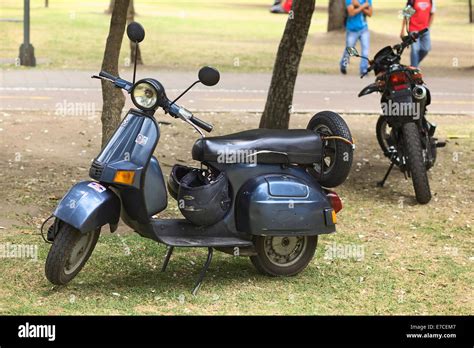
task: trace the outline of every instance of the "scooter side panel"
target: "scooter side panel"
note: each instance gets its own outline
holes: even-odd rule
[[[133,187],[122,187],[119,192],[123,206],[122,215],[123,220],[134,229],[136,224],[145,224],[149,223],[150,217],[164,210],[167,205],[167,193],[163,175],[157,159],[153,156],[152,156],[148,165],[144,180],[143,189],[137,189]]]
[[[256,235],[313,235],[334,232],[336,227],[331,220],[328,224],[326,216],[332,209],[323,191],[314,185],[292,175],[276,174],[268,174],[251,179],[240,189],[236,203],[236,226],[238,230]]]
[[[60,201],[53,214],[57,218],[71,225],[75,228],[84,233],[94,230],[106,224],[110,224],[114,225],[118,223],[120,215],[120,200],[114,192],[97,182],[93,181],[83,181],[73,186]]]
[[[145,203],[148,215],[151,216],[155,214],[164,210],[167,206],[167,192],[163,175],[158,160],[153,156],[152,156],[145,175],[144,188],[143,188]]]

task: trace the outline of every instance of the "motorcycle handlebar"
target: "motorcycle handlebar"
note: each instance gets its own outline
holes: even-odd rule
[[[420,31],[411,33],[403,38],[402,39],[402,43],[400,47],[403,48],[405,48],[412,44],[422,35],[426,33],[426,32],[430,29],[426,28]]]
[[[418,37],[422,35],[428,31],[430,29],[427,28],[426,28],[422,29],[422,30],[418,32]]]

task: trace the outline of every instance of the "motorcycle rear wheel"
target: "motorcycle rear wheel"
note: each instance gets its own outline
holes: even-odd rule
[[[376,125],[376,135],[379,145],[383,152],[386,157],[389,152],[389,147],[390,133],[391,129],[386,120],[385,117],[382,116],[378,118]]]

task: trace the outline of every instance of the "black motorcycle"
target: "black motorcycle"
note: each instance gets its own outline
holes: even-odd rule
[[[350,55],[369,60],[369,68],[361,78],[373,70],[376,76],[376,81],[362,89],[358,96],[363,96],[376,92],[381,92],[381,104],[383,113],[379,118],[376,125],[377,140],[385,155],[390,159],[391,163],[383,179],[377,185],[383,188],[383,186],[394,165],[397,165],[406,177],[411,177],[414,185],[416,199],[421,205],[430,202],[431,194],[427,172],[435,164],[437,153],[437,147],[445,147],[445,142],[439,142],[434,136],[436,125],[427,121],[425,116],[427,107],[431,101],[430,91],[424,83],[420,69],[400,64],[401,57],[405,49],[415,42],[427,29],[417,32],[412,32],[402,38],[402,42],[392,47],[388,46],[381,49],[375,56],[373,60],[360,56],[354,47],[345,48]]]

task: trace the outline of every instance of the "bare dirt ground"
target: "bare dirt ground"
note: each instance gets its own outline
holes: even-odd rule
[[[394,170],[384,189],[376,188],[376,181],[382,178],[389,161],[384,159],[376,142],[374,129],[377,116],[346,115],[345,118],[357,143],[352,171],[347,181],[336,190],[344,201],[344,208],[339,215],[338,232],[333,236],[325,237],[325,244],[335,240],[367,245],[370,262],[364,270],[381,281],[366,285],[357,296],[367,297],[374,304],[373,308],[359,306],[349,301],[345,308],[328,302],[323,309],[318,309],[317,313],[335,313],[343,310],[354,313],[409,313],[415,308],[415,313],[471,313],[474,308],[474,297],[472,291],[472,268],[474,257],[472,209],[474,197],[472,184],[474,144],[474,116],[431,116],[430,120],[438,124],[438,136],[442,138],[450,137],[447,147],[439,151],[437,164],[429,173],[433,199],[427,206],[416,205],[411,182],[405,180],[400,172]],[[61,197],[74,182],[87,179],[89,164],[99,150],[101,131],[100,116],[78,117],[57,116],[52,113],[0,112],[0,241],[22,235],[39,244],[38,226],[50,213]],[[173,163],[191,161],[190,150],[197,134],[184,123],[159,114],[158,120],[170,123],[161,125],[161,137],[156,154],[167,176]],[[214,123],[216,135],[252,128],[258,126],[259,114],[199,114],[201,118]],[[388,305],[382,297],[387,291],[399,297],[414,296],[412,307],[404,307],[393,299]],[[292,115],[291,127],[304,128],[312,115]],[[41,274],[41,266],[35,266],[34,282],[46,291],[47,282]],[[159,215],[165,217],[178,216],[178,211],[171,205],[169,210]],[[5,276],[27,282],[26,273],[21,278],[4,268]],[[224,313],[246,313],[243,308],[225,308]],[[133,313],[155,313],[162,310],[154,307],[145,311],[138,309]],[[338,274],[346,266],[334,264],[331,269]],[[391,279],[404,285],[389,290]],[[195,313],[211,313],[196,304]],[[127,234],[130,230],[122,224],[118,232]],[[315,267],[312,272],[324,273],[326,268]],[[365,275],[358,278],[357,282],[368,282]],[[5,293],[14,297],[15,291],[13,287]],[[263,313],[275,313],[279,312],[262,308]],[[426,305],[419,306],[420,301],[428,301]],[[27,309],[28,299],[23,299]]]
[[[16,226],[39,221],[48,214],[67,189],[75,182],[87,179],[90,162],[100,150],[101,128],[99,115],[83,117],[73,116],[57,116],[51,112],[0,112],[0,152],[1,177],[0,225],[9,232]],[[430,120],[438,124],[438,136],[460,138],[448,140],[447,148],[439,150],[438,164],[430,171],[430,181],[434,198],[431,204],[421,210],[425,212],[451,207],[457,211],[456,215],[469,212],[469,205],[464,204],[473,199],[472,178],[472,167],[474,116],[431,116]],[[405,181],[401,173],[393,171],[385,189],[375,188],[376,181],[382,178],[389,163],[381,153],[375,138],[375,128],[376,116],[345,115],[345,118],[357,142],[357,147],[351,175],[345,184],[338,190],[350,206],[362,198],[382,204],[394,205],[405,204],[416,207],[410,181]],[[161,127],[161,138],[155,154],[167,176],[174,163],[193,163],[190,152],[197,135],[188,125],[161,114],[158,119],[165,122]],[[214,136],[258,127],[259,114],[219,114],[209,113],[199,115],[214,124]],[[304,128],[311,115],[292,115],[291,128]]]

